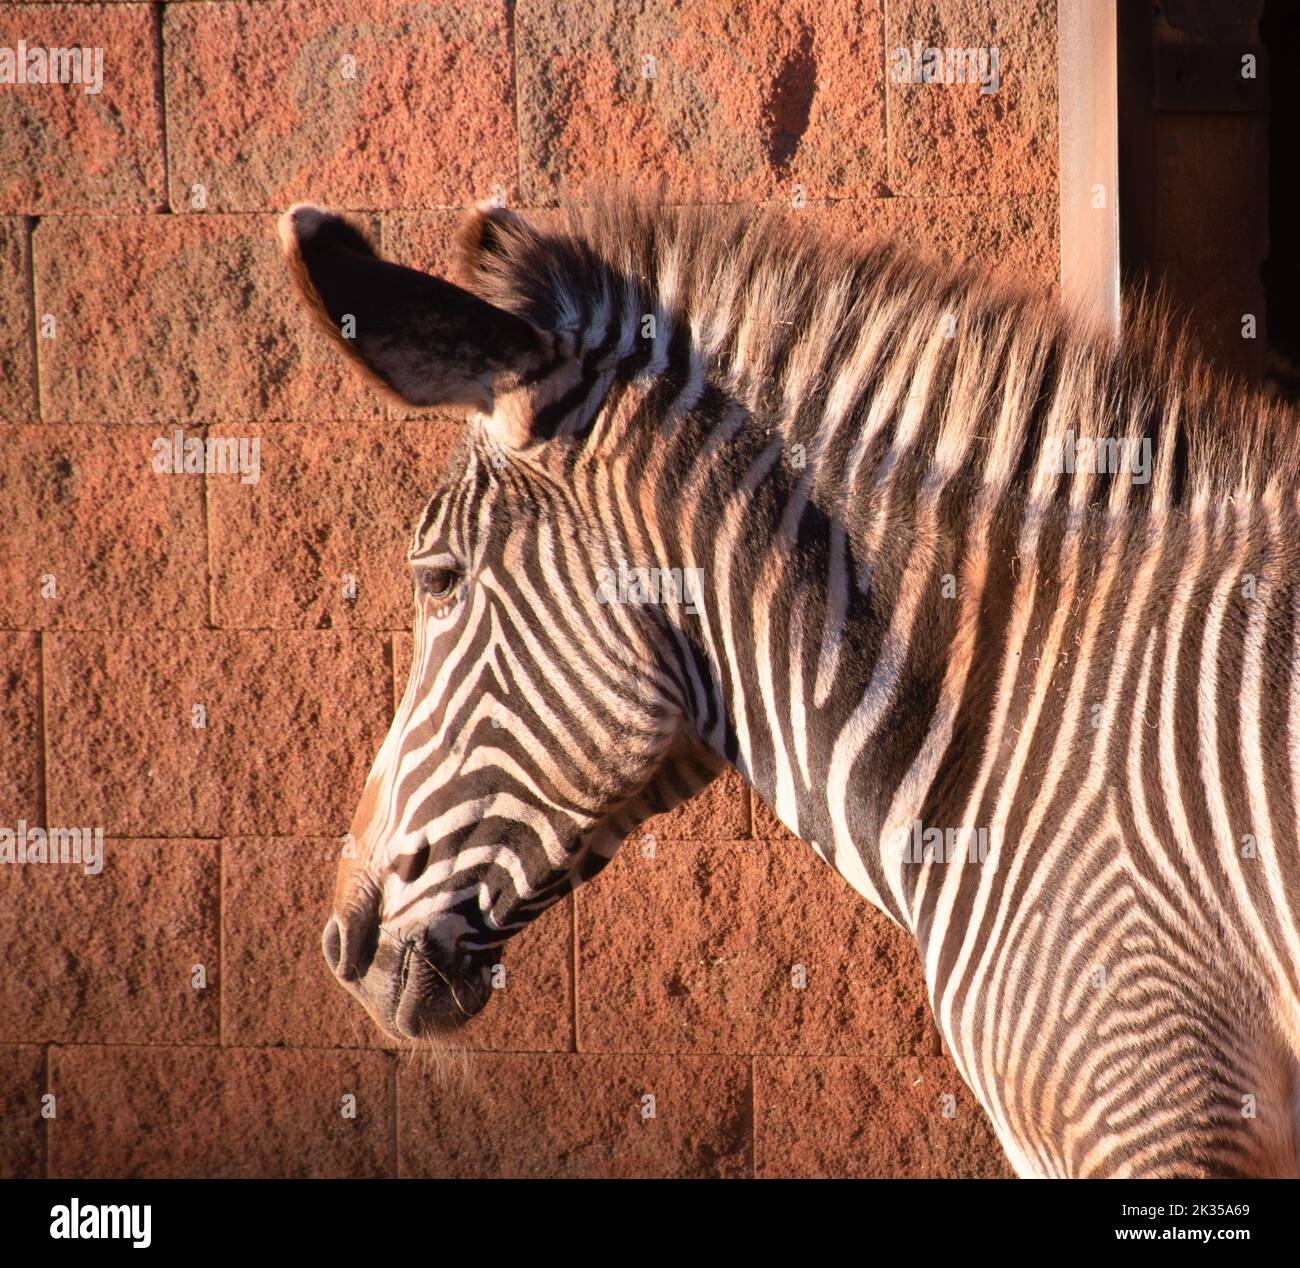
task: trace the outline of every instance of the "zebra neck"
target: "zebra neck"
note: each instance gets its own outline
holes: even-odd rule
[[[694,723],[705,744],[737,767],[790,831],[813,844],[858,890],[900,923],[913,928],[917,869],[905,869],[899,858],[940,831],[945,850],[989,847],[991,827],[966,800],[978,785],[998,688],[1008,662],[1047,635],[1057,603],[1080,604],[1101,561],[1134,573],[1146,553],[1207,521],[1213,503],[1205,497],[1171,511],[1128,474],[1053,470],[1060,435],[1038,418],[1021,427],[1016,444],[991,432],[978,461],[958,462],[937,441],[902,449],[895,434],[855,460],[796,425],[763,427],[750,410],[705,390],[692,412],[623,467],[625,503],[640,489],[647,540],[628,542],[628,557],[668,559],[694,571],[702,583],[700,610],[677,627]],[[1017,693],[1003,725],[1021,726],[1034,695]],[[1032,629],[1012,630],[1031,593],[1037,601]],[[1172,480],[1166,462],[1159,488]]]
[[[1294,421],[1272,428],[1270,411],[1204,377],[1185,357],[1168,355],[1151,370],[1040,316],[1031,306],[983,304],[964,291],[889,292],[885,273],[859,323],[815,316],[774,325],[756,308],[722,341],[702,348],[661,322],[662,359],[646,377],[616,384],[582,450],[614,477],[601,522],[618,521],[627,560],[696,569],[704,591],[699,613],[670,624],[679,647],[682,690],[698,734],[720,756],[735,763],[789,829],[810,842],[860,890],[900,922],[911,926],[915,875],[898,866],[898,841],[918,825],[967,833],[989,825],[968,821],[988,745],[996,693],[1005,688],[1012,702],[998,724],[1014,728],[1041,699],[1014,675],[1014,661],[1046,628],[1067,639],[1087,615],[1072,615],[1069,634],[1052,624],[1061,603],[1085,601],[1098,562],[1134,570],[1153,541],[1178,541],[1169,528],[1207,523],[1208,507],[1256,505],[1293,468]],[[1018,607],[1033,597],[1031,628],[1016,627]]]
[[[641,524],[658,543],[629,542],[628,557],[668,559],[699,577],[702,593],[698,609],[676,625],[695,726],[704,743],[738,768],[790,831],[813,844],[858,890],[901,923],[907,923],[904,898],[881,850],[896,825],[917,821],[935,773],[936,726],[945,702],[941,667],[977,606],[961,602],[961,585],[970,583],[970,551],[985,553],[1002,531],[993,498],[973,497],[960,481],[945,491],[935,484],[934,473],[905,460],[850,495],[831,480],[824,466],[805,461],[780,429],[763,429],[743,408],[704,401],[700,412],[711,421],[693,452],[683,437],[666,436],[627,485],[654,490]]]

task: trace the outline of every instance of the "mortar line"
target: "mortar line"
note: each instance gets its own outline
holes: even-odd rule
[[[27,216],[26,220],[28,265],[28,285],[31,308],[31,320],[29,331],[32,352],[31,389],[33,393],[33,411],[37,422],[44,422],[41,386],[41,369],[39,329],[40,319],[38,304],[36,279],[35,232],[40,223],[41,216]]]
[[[165,3],[157,2],[152,6],[155,13],[154,32],[158,61],[156,86],[158,93],[163,171],[162,214],[172,214],[172,191],[168,120],[169,114],[167,95],[164,28],[165,16]]]
[[[392,1109],[392,1134],[391,1173],[394,1179],[400,1178],[399,1165],[399,1150],[400,1128],[399,1120],[400,1104],[398,1083],[400,1069],[396,1054],[390,1054],[391,1099]]]
[[[42,1168],[44,1175],[47,1179],[52,1178],[51,1171],[52,1139],[52,1119],[43,1115],[44,1155],[42,1162]],[[43,1054],[43,1067],[44,1095],[52,1091],[52,1045],[47,1043],[44,1047]]]
[[[208,1040],[186,1039],[180,1042],[161,1042],[156,1039],[125,1040],[20,1038],[5,1041],[3,1046],[97,1049],[134,1051],[174,1052],[192,1050],[204,1052],[253,1053],[288,1057],[303,1052],[385,1056],[397,1061],[406,1050],[377,1043],[344,1045],[334,1044],[285,1044],[278,1042],[237,1042],[222,1046]],[[552,1057],[563,1054],[562,1050],[549,1048],[506,1048],[450,1047],[442,1051],[476,1057],[521,1056]],[[680,1054],[669,1051],[637,1052],[610,1051],[599,1055],[672,1057]],[[736,1054],[702,1052],[686,1054],[704,1059],[723,1059]]]
[[[517,71],[517,0],[505,0],[506,12],[506,38],[509,63],[510,88],[514,109],[514,118],[516,134],[516,155],[515,196],[517,204],[522,205],[526,202],[522,185],[523,167],[522,133],[519,94],[519,77]]]
[[[882,0],[881,7],[882,109],[884,133],[884,171],[882,184],[889,190],[891,197],[895,192],[892,184],[890,103],[888,70],[889,54],[887,43],[889,28],[889,0]]]
[[[225,854],[226,842],[223,837],[218,843],[217,934],[218,963],[217,968],[218,1009],[217,1022],[217,1047],[225,1048],[225,1016],[227,999],[225,969],[225,935],[224,912],[225,876]]]
[[[578,914],[578,895],[576,889],[570,892],[571,920],[571,967],[572,989],[572,1026],[573,1034],[571,1051],[575,1054],[581,1052],[579,1030],[579,937]]]
[[[376,249],[381,259],[388,259],[387,224],[388,214],[396,214],[390,211],[381,212],[375,211],[374,215],[376,242]],[[384,425],[389,425],[400,420],[396,416],[396,404],[384,394],[381,401],[381,413],[378,421]]]
[[[755,1054],[750,1054],[749,1062],[750,1066],[749,1106],[750,1114],[750,1179],[757,1179],[758,1113],[758,1098],[756,1064],[757,1058]]]
[[[215,612],[215,578],[213,562],[210,501],[211,489],[210,473],[205,469],[203,476],[203,514],[202,531],[204,539],[205,589],[207,601],[207,629],[216,631]],[[206,446],[208,434],[206,425],[198,429]]]
[[[38,644],[38,663],[37,667],[39,686],[37,694],[38,722],[41,750],[39,797],[43,827],[48,828],[50,824],[49,789],[50,784],[49,769],[49,739],[48,710],[46,698],[48,687],[48,676],[46,662],[46,630],[37,630]]]

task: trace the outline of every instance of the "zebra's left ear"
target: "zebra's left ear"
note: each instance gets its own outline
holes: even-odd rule
[[[298,205],[280,220],[280,242],[299,290],[327,334],[366,375],[410,405],[462,405],[492,415],[497,397],[526,381],[552,357],[554,338],[527,321],[448,281],[380,259],[362,232],[344,218],[308,205]]]

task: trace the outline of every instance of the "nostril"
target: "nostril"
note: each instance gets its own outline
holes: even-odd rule
[[[331,971],[337,975],[342,956],[343,940],[340,923],[337,917],[332,917],[327,924],[323,932],[322,941],[322,948],[325,959]]]
[[[330,970],[343,982],[351,982],[365,975],[376,952],[378,939],[378,925],[357,912],[331,916],[322,934],[322,951]]]
[[[341,982],[351,983],[366,976],[376,953],[379,933],[379,897],[376,887],[366,878],[355,878],[336,899],[333,911],[322,933],[322,949],[324,957],[331,970]]]

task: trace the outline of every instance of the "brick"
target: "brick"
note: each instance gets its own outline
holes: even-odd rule
[[[393,1122],[393,1070],[388,1054],[323,1050],[294,1052],[257,1049],[79,1047],[53,1050],[50,1071],[60,1110],[50,1132],[50,1174],[56,1177],[280,1178],[375,1177],[391,1174]],[[356,1097],[354,1119],[342,1116],[345,1095]]]
[[[708,843],[696,845],[664,844],[651,859],[629,849],[578,896],[579,994],[579,1047],[585,1052],[717,1053],[797,1052],[896,1055],[930,1051],[926,995],[912,941],[862,900],[802,843]],[[802,964],[806,986],[796,988],[792,974]]]
[[[748,1061],[722,1059],[499,1054],[471,1056],[457,1072],[427,1072],[408,1066],[398,1075],[399,1175],[420,1177],[736,1177],[750,1175],[750,1087]],[[654,1118],[642,1118],[646,1094],[654,1096]]]
[[[27,422],[36,420],[36,374],[34,360],[30,233],[28,224],[23,218],[0,216],[0,294],[5,295],[5,303],[0,306],[0,422]],[[6,98],[0,94],[0,110]]]
[[[382,218],[382,243],[384,256],[404,265],[441,276],[456,277],[456,256],[455,245],[456,232],[467,212],[467,208],[459,207],[453,210],[388,212]],[[542,231],[564,232],[565,220],[562,212],[549,208],[525,208],[520,211],[530,224]]]
[[[302,198],[356,208],[458,206],[514,187],[517,155],[506,4],[496,0],[314,0],[279,4],[239,3],[168,5],[163,18],[168,110],[168,166],[173,211],[189,211],[192,185],[203,184],[210,210],[281,209]],[[355,58],[355,77],[347,78],[344,58]]]
[[[465,213],[463,208],[452,210],[417,212],[389,212],[382,217],[381,228],[383,255],[405,266],[442,276],[449,276],[454,262],[454,237],[456,229]]]
[[[828,230],[866,241],[883,237],[912,250],[964,266],[973,266],[1042,289],[1054,286],[1059,276],[1059,220],[1057,200],[1055,193],[995,199],[968,197],[931,198],[902,196],[880,199],[846,201],[810,210],[817,214]]]
[[[199,841],[128,841],[104,839],[101,872],[88,875],[81,864],[31,863],[0,868],[0,909],[24,913],[0,927],[0,955],[25,969],[0,978],[0,1040],[35,1040],[75,1043],[216,1043],[219,1011],[218,853],[216,843]],[[195,965],[204,967],[207,985],[196,989],[192,976]]]
[[[40,1099],[45,1092],[45,1050],[40,1047],[23,1045],[0,1047],[0,1179],[29,1179],[43,1177],[45,1170],[45,1121],[42,1117]]]
[[[78,635],[47,636],[49,768],[49,808],[53,823],[101,823],[109,835],[202,836],[263,834],[340,836],[346,830],[388,720],[390,677],[381,640],[327,633],[278,632],[274,634],[177,633],[169,637]],[[194,704],[206,709],[206,728],[192,726]]]
[[[755,1174],[762,1178],[1006,1178],[1012,1173],[986,1119],[950,1062],[941,1058],[913,1058],[884,1062],[827,1057],[797,1059],[758,1057],[754,1069]],[[954,1096],[956,1117],[943,1117],[943,1094]]]
[[[412,620],[412,582],[407,556],[412,530],[458,432],[447,423],[413,422],[398,424],[288,425],[252,426],[247,431],[259,444],[260,477],[255,484],[228,477],[208,477],[215,623],[223,628],[392,628]],[[355,600],[344,598],[344,575],[354,578]]]
[[[330,911],[339,852],[339,842],[279,839],[239,839],[224,843],[222,1041],[235,1045],[338,1046],[394,1046],[330,975],[320,950],[320,934]],[[567,1049],[572,1045],[571,952],[571,908],[567,900],[510,942],[504,956],[506,986],[475,1021],[445,1042],[447,1047],[534,1049]]]
[[[456,258],[455,247],[455,232],[466,214],[465,207],[452,210],[400,212],[386,213],[382,218],[382,243],[385,256],[399,263],[442,276],[454,276]],[[524,208],[521,212],[532,225],[543,231],[564,232],[564,217],[562,211],[546,208]]]
[[[41,704],[42,691],[41,646],[39,635],[7,632],[0,636],[0,694],[4,701],[4,725],[0,729],[0,823],[12,827],[19,818],[33,825],[44,825],[44,761]]]
[[[41,222],[34,234],[37,313],[56,317],[56,337],[40,341],[42,418],[46,421],[220,424],[213,435],[239,435],[230,425],[253,419],[361,419],[382,417],[382,404],[314,324],[297,295],[279,251],[273,216],[125,216],[112,219],[72,218]]]
[[[1056,0],[892,0],[886,7],[884,62],[888,104],[889,186],[894,193],[942,195],[1055,193],[1058,159],[1056,20]],[[911,49],[915,42],[934,48],[999,48],[999,88],[985,96],[977,84],[895,82],[895,54],[899,48]]]
[[[522,199],[526,204],[552,202],[563,182],[581,183],[611,171],[661,172],[671,189],[723,198],[788,196],[799,183],[810,197],[869,196],[879,193],[885,175],[884,92],[879,80],[881,5],[870,0],[798,0],[779,6],[754,0],[737,5],[690,5],[684,0],[653,0],[633,13],[613,0],[520,0],[516,12]],[[646,57],[654,58],[655,78],[645,77]]]
[[[12,49],[23,39],[29,48],[102,48],[102,90],[88,94],[82,84],[7,84],[0,92],[0,211],[46,214],[71,211],[152,210],[163,206],[165,181],[159,52],[152,4],[8,5],[0,10],[0,46]]]
[[[86,629],[201,626],[207,623],[208,593],[203,477],[158,474],[152,469],[152,443],[161,434],[158,428],[113,428],[45,425],[8,428],[0,452],[0,497],[8,512],[0,523],[0,625],[30,628]]]
[[[544,913],[501,948],[501,964],[504,971],[504,986],[495,991],[482,1013],[460,1031],[444,1040],[445,1047],[518,1052],[571,1051],[575,1044],[573,1020],[573,897],[568,897]]]
[[[320,935],[330,910],[339,851],[338,840],[234,839],[223,842],[222,909],[223,981],[222,1004],[222,1040],[229,1045],[306,1047],[321,1044],[344,1047],[377,1043],[379,1033],[368,1026],[365,1013],[334,981],[320,951]]]

